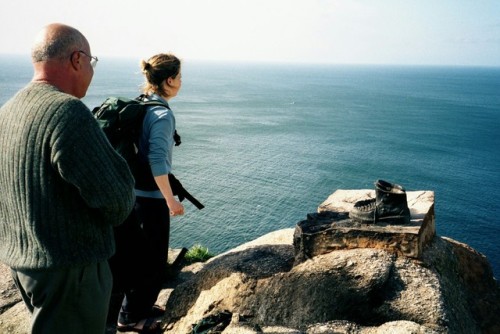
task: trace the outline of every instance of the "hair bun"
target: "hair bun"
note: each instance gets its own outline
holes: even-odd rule
[[[150,63],[143,60],[142,62],[142,66],[143,72],[146,72],[150,70],[152,66],[151,65]]]

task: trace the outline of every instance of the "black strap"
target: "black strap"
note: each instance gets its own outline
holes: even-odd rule
[[[200,210],[204,208],[204,205],[202,204],[195,198],[185,189],[177,178],[172,174],[168,174],[169,180],[169,181],[173,194],[178,196],[180,202],[181,201],[182,202],[185,198],[188,200]]]
[[[142,94],[135,99],[138,101],[140,101],[145,104],[149,106],[164,106],[170,110],[170,109],[169,105],[157,100],[150,100],[146,101],[145,99],[149,97],[145,94]],[[181,136],[178,134],[176,128],[174,131],[173,137],[175,144],[175,146],[179,146],[182,142],[181,141]]]

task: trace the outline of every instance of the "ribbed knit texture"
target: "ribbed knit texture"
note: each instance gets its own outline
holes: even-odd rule
[[[86,264],[107,259],[115,252],[112,226],[121,223],[131,211],[134,201],[133,187],[134,181],[125,161],[113,150],[88,109],[79,99],[58,91],[55,87],[40,83],[31,83],[0,108],[0,260],[14,269],[41,269]]]

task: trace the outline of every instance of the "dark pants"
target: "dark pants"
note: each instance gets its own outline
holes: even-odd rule
[[[112,277],[107,261],[84,266],[47,270],[12,270],[12,276],[31,315],[31,334],[65,334],[70,333],[79,334],[104,334],[112,286]]]
[[[136,322],[149,316],[151,310],[161,290],[168,257],[168,248],[170,217],[168,208],[165,200],[137,197],[135,209],[123,224],[115,228],[116,253],[110,260],[110,265],[113,273],[115,290],[125,294],[118,320],[121,324]]]
[[[142,224],[145,235],[150,248],[151,253],[150,255],[156,270],[164,272],[167,264],[169,244],[170,222],[170,211],[164,199],[157,199],[141,197],[137,197],[136,204],[136,211],[139,219]]]

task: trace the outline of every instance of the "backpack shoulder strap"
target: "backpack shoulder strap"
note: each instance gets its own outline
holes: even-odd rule
[[[153,105],[160,106],[164,106],[170,110],[170,108],[168,104],[162,103],[164,102],[153,100],[155,101],[146,101],[144,100],[148,97],[147,96],[146,94],[142,94],[135,99],[139,101],[145,105],[150,106],[155,106]],[[173,134],[175,145],[175,146],[179,146],[181,143],[181,138],[179,134],[178,135],[177,130],[174,130],[174,136]]]
[[[169,109],[171,108],[166,104],[160,101],[152,100],[146,101],[144,100],[148,97],[147,96],[146,94],[142,94],[136,98],[134,99],[145,105],[150,106],[163,106]]]

